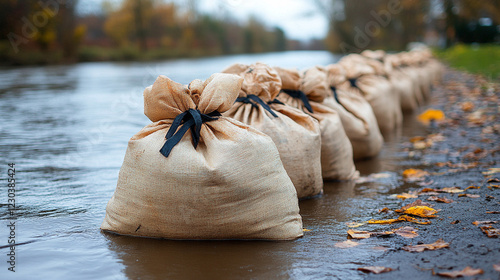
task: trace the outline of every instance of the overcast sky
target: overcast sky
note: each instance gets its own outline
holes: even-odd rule
[[[284,30],[288,38],[294,39],[305,40],[316,38],[323,38],[326,34],[328,26],[327,19],[323,16],[318,8],[312,0],[196,0],[199,11],[204,12],[208,12],[217,15],[227,14],[239,20],[245,20],[248,16],[253,15],[269,26],[278,26]],[[98,11],[103,0],[80,0],[78,8],[81,13],[86,13]],[[173,2],[184,3],[188,1],[187,0],[176,0]],[[120,2],[120,0],[112,0],[112,2]]]

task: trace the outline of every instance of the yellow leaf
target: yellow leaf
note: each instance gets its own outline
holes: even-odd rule
[[[433,215],[437,213],[437,210],[434,209],[426,206],[414,206],[405,210],[404,213],[407,214],[413,215],[426,218],[427,217],[435,217],[437,216]]]
[[[473,185],[470,186],[466,188],[465,189],[465,190],[472,189],[480,189],[480,187],[478,186],[471,186]]]
[[[435,121],[441,121],[445,119],[445,117],[444,113],[440,110],[432,109],[427,109],[426,111],[420,114],[417,118],[419,121],[425,124],[429,124],[432,120]]]
[[[369,224],[391,224],[395,222],[399,222],[402,221],[398,219],[394,219],[378,220],[372,219],[366,222]]]
[[[412,217],[411,217],[407,215],[403,215],[399,217],[398,220],[412,222],[412,223],[421,224],[430,224],[432,223],[428,220],[422,220]]]
[[[351,229],[347,231],[349,237],[356,239],[363,239],[370,238],[371,234],[367,231],[361,231],[351,230]]]
[[[307,232],[311,231],[311,230],[304,228],[303,227],[303,232]]]
[[[424,177],[430,174],[426,171],[419,169],[405,169],[402,174],[405,179],[409,181],[416,181],[423,180],[423,176]]]
[[[413,194],[407,193],[404,193],[396,195],[396,199],[397,198],[404,200],[410,198],[415,198],[419,197]]]
[[[417,206],[426,206],[431,207],[432,205],[430,203],[422,202],[423,201],[419,199],[415,201],[402,207],[402,208],[395,210],[395,212],[403,213],[406,210],[412,207]]]

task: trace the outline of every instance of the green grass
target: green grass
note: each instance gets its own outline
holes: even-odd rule
[[[451,67],[477,74],[480,74],[492,80],[500,80],[500,45],[466,45],[460,44],[444,50],[436,50],[435,54],[440,58],[447,62]]]

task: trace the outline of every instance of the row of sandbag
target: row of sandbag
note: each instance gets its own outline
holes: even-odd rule
[[[375,99],[377,92],[368,90],[370,85],[374,87],[384,79],[390,82],[390,75],[370,72],[373,66],[367,67],[376,61],[385,65],[391,56],[385,54],[382,59],[363,56],[347,56],[337,64],[326,67],[315,67],[302,72],[277,67],[273,68],[261,63],[250,65],[236,64],[204,81],[195,80],[186,86],[177,83],[162,75],[144,92],[145,114],[153,122],[131,138],[119,176],[116,190],[108,204],[101,229],[121,234],[176,239],[263,239],[286,240],[302,236],[302,222],[298,206],[298,198],[310,197],[322,193],[324,179],[349,180],[357,175],[353,159],[376,155],[383,144],[374,105],[385,103]],[[428,67],[419,62],[419,67]]]

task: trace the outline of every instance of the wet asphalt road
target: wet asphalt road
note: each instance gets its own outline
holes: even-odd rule
[[[482,269],[484,273],[464,279],[500,279],[500,271],[495,270],[494,264],[500,265],[500,237],[488,237],[473,221],[488,221],[499,222],[487,226],[500,229],[500,189],[493,185],[500,185],[494,178],[500,179],[500,172],[496,173],[491,168],[500,167],[499,159],[500,149],[500,112],[499,104],[500,86],[474,76],[455,71],[448,70],[445,75],[443,84],[434,88],[432,99],[424,109],[431,108],[442,110],[446,116],[445,122],[430,124],[427,130],[427,135],[421,135],[424,143],[430,138],[435,140],[428,147],[416,145],[408,139],[401,139],[401,148],[405,151],[407,159],[406,165],[427,171],[429,175],[424,177],[411,188],[404,191],[417,191],[427,188],[441,189],[447,187],[458,187],[462,190],[470,186],[476,186],[481,188],[471,188],[459,193],[441,193],[434,195],[451,199],[453,203],[442,203],[427,200],[429,195],[421,194],[416,198],[410,198],[402,201],[389,196],[386,201],[377,206],[379,210],[387,207],[393,210],[419,199],[432,204],[434,209],[440,209],[436,218],[430,218],[431,224],[419,225],[407,222],[389,225],[367,225],[355,229],[360,230],[386,230],[406,226],[417,228],[419,236],[411,239],[399,236],[377,237],[361,240],[357,242],[373,244],[383,243],[386,248],[385,253],[368,265],[390,267],[393,271],[379,274],[367,273],[366,279],[437,279],[446,277],[436,275],[437,273],[461,270],[468,266],[477,269]],[[439,239],[449,243],[449,248],[415,253],[404,251],[402,246],[433,243]],[[374,212],[373,219],[385,219],[397,217],[395,212],[379,213]]]

